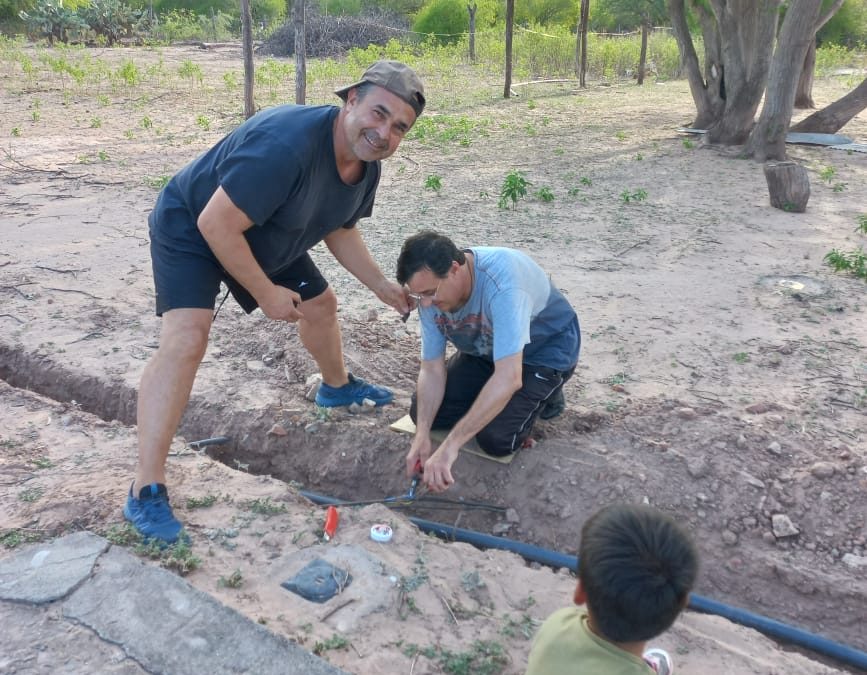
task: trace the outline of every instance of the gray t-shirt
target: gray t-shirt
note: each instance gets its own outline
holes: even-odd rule
[[[580,331],[575,311],[559,291],[554,287],[545,271],[528,256],[517,250],[501,247],[476,247],[469,249],[475,258],[473,291],[465,305],[455,312],[443,312],[433,306],[419,308],[422,333],[422,360],[431,360],[444,356],[447,341],[452,342],[459,351],[494,361],[522,352],[523,364],[543,366],[562,371],[570,369],[577,363],[580,346]]]

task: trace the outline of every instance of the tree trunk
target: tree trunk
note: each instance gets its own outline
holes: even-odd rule
[[[712,9],[718,25],[721,42],[724,109],[721,118],[708,129],[707,142],[728,145],[741,144],[746,140],[754,124],[754,119],[767,83],[777,30],[780,0],[711,0]]]
[[[854,90],[823,109],[814,113],[791,128],[792,132],[809,132],[835,134],[855,116],[867,108],[867,79],[864,79]]]
[[[577,31],[576,57],[577,73],[579,80],[579,85],[582,89],[586,87],[587,53],[587,39],[589,19],[589,4],[590,0],[581,0],[579,20]]]
[[[786,159],[785,139],[791,119],[798,79],[802,70],[806,53],[814,34],[814,30],[821,7],[821,0],[791,0],[786,13],[771,67],[765,102],[758,122],[750,134],[745,150],[745,155],[754,157],[758,161],[769,159],[782,160]]]
[[[802,109],[812,109],[816,107],[812,97],[812,90],[816,57],[816,33],[833,17],[843,4],[844,0],[835,0],[825,13],[818,20],[813,33],[813,39],[807,53],[796,91],[795,108]]]
[[[782,162],[768,162],[764,167],[764,173],[768,186],[770,202],[773,207],[789,212],[804,213],[810,194],[809,176],[806,169],[794,162],[788,161]]]
[[[708,58],[707,52],[708,46],[707,30],[705,31],[706,57],[707,68],[717,73],[716,82],[702,78],[699,60],[692,39],[687,21],[684,0],[667,0],[668,7],[674,34],[679,48],[681,59],[681,69],[685,72],[696,107],[697,114],[692,126],[696,128],[707,129],[721,116],[725,101],[719,95],[718,81],[721,76],[718,59]]]
[[[512,70],[512,49],[515,0],[507,0],[506,6],[505,29],[505,71],[504,98],[510,98],[511,92]]]
[[[242,28],[242,42],[244,66],[244,110],[245,118],[250,118],[255,114],[254,93],[254,74],[253,55],[252,22],[250,0],[240,0]]]
[[[475,22],[477,7],[476,1],[471,4],[473,5],[468,4],[467,8],[469,15],[469,55],[470,61],[474,63],[476,59],[475,50]]]
[[[640,54],[637,78],[637,85],[643,85],[644,81],[646,62],[648,36],[649,28],[647,22],[643,22],[641,28],[641,41]]]
[[[295,103],[302,106],[306,101],[306,36],[305,13],[305,0],[295,0],[293,11],[293,18],[295,33],[294,47],[295,53]]]
[[[808,48],[804,61],[803,67],[798,81],[795,98],[794,107],[798,109],[812,109],[816,107],[812,96],[812,91],[816,58],[816,40],[815,35]]]

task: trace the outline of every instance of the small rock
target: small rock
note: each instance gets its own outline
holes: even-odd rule
[[[518,512],[513,508],[508,508],[505,515],[507,522],[516,524],[520,522],[520,518]]]
[[[619,393],[627,394],[628,392],[625,387],[621,384],[614,384],[610,386],[612,390]]]
[[[759,489],[765,489],[765,484],[759,479],[746,472],[742,471],[741,473],[746,483],[750,485]]]
[[[777,348],[778,352],[785,355],[789,355],[793,353],[793,349],[790,345],[786,344],[784,344]]]
[[[279,423],[275,423],[268,431],[268,435],[281,436],[286,436],[288,433],[286,429]]]
[[[785,514],[773,514],[771,518],[773,534],[777,539],[796,536],[799,534],[799,531],[791,521]]]
[[[259,360],[253,360],[245,362],[247,369],[254,372],[259,371],[265,370],[266,366],[265,363]]]
[[[366,398],[364,398],[362,402],[362,406],[368,410],[376,407],[376,403],[372,399]]]
[[[778,456],[782,455],[782,449],[780,443],[776,441],[772,441],[767,447],[767,451],[774,455]]]
[[[757,519],[751,516],[746,516],[748,517],[744,517],[742,521],[745,527],[750,529],[755,528],[758,524]]]
[[[751,414],[757,415],[766,413],[777,408],[773,403],[759,402],[751,405],[746,408],[746,411]]]
[[[675,411],[678,416],[683,419],[693,419],[697,417],[697,412],[693,408],[685,407],[681,407]]]
[[[506,522],[502,522],[500,523],[496,523],[493,527],[491,532],[495,535],[501,535],[507,533],[512,527],[512,523]]]
[[[810,473],[815,477],[821,479],[826,479],[832,477],[836,471],[835,467],[832,463],[820,461],[813,464],[810,468]]]
[[[64,415],[60,417],[60,423],[63,427],[67,427],[71,425],[72,421],[72,417],[69,415]]]
[[[317,420],[310,423],[305,426],[305,431],[308,433],[316,433],[322,426],[321,422]]]
[[[352,402],[348,407],[348,412],[352,414],[358,414],[363,411],[363,407],[356,402]]]
[[[729,546],[734,546],[738,541],[738,535],[730,530],[723,530],[721,537],[724,543]]]
[[[741,433],[736,440],[736,446],[741,449],[742,449],[746,448],[747,444],[747,440],[745,436]]]
[[[705,457],[701,457],[688,460],[687,469],[690,476],[694,478],[701,478],[707,475],[710,471],[710,466]]]
[[[773,544],[776,542],[776,538],[772,532],[767,531],[762,534],[763,541],[769,544]]]
[[[842,560],[843,564],[850,568],[855,570],[867,567],[867,557],[859,556],[849,553],[843,555]]]
[[[314,384],[320,384],[322,380],[322,375],[319,373],[314,373],[306,378],[305,384],[308,388]]]
[[[378,318],[378,311],[374,308],[370,308],[367,312],[365,320],[369,322],[375,322]]]

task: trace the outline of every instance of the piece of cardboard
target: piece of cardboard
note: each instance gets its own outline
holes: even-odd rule
[[[504,464],[510,464],[517,454],[517,452],[504,456],[493,456],[486,453],[480,448],[474,436],[460,450],[492,461]],[[404,434],[414,435],[417,429],[408,414],[390,425],[390,429]],[[445,429],[431,430],[431,439],[437,443],[442,442],[450,430]]]

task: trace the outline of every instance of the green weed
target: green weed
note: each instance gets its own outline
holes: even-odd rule
[[[42,496],[44,492],[44,488],[40,487],[32,487],[24,490],[18,494],[18,498],[22,501],[31,503],[39,500]]]
[[[40,110],[36,109],[34,109],[31,113],[31,118],[32,122],[36,123],[37,122],[41,119],[41,114]]]
[[[148,116],[144,116],[140,122],[140,126],[144,129],[151,129],[153,126],[153,120]]]
[[[695,147],[695,143],[689,138],[684,138],[682,141],[683,147],[687,149],[692,149]]]
[[[592,185],[592,181],[589,177],[583,176],[579,179],[580,184],[588,187]]]
[[[425,180],[424,187],[429,190],[431,190],[438,193],[442,188],[442,184],[441,177],[436,174],[432,174],[427,176]]]
[[[836,175],[837,171],[835,167],[831,166],[827,166],[818,172],[821,179],[830,184]]]
[[[196,119],[196,124],[200,127],[205,131],[210,131],[210,120],[206,116],[202,115],[198,115]]]
[[[16,126],[11,129],[11,135],[14,137],[20,137],[21,135],[21,128]]]
[[[218,587],[236,588],[234,589],[240,588],[243,584],[243,577],[240,569],[236,569],[227,577],[220,576],[217,583]]]
[[[282,503],[276,503],[272,501],[270,497],[266,497],[249,501],[246,505],[246,508],[256,514],[261,515],[267,518],[280,513],[285,513],[287,509],[286,505]]]
[[[421,655],[437,663],[442,672],[452,675],[495,675],[502,672],[509,662],[509,658],[503,646],[497,642],[485,640],[476,640],[471,645],[469,651],[463,652],[453,652],[438,646],[434,646],[423,648],[413,644],[407,645],[403,652],[406,656],[412,658],[417,655]]]
[[[102,122],[101,118],[97,117],[92,117],[90,123],[90,128],[99,128],[102,126]]]
[[[199,65],[189,60],[184,60],[179,67],[177,72],[179,76],[188,80],[191,88],[196,84],[200,84],[203,82],[204,76],[202,69]],[[262,65],[258,68],[261,69]]]
[[[847,252],[834,249],[824,257],[825,263],[832,267],[836,272],[845,272],[863,280],[867,281],[867,254],[860,246],[858,249]]]
[[[523,614],[520,619],[515,619],[507,615],[504,618],[504,624],[500,631],[501,634],[510,638],[521,636],[526,640],[532,639],[536,629],[541,622],[527,614]]]
[[[212,506],[217,501],[218,497],[217,495],[207,495],[203,497],[188,497],[186,501],[186,506],[188,509],[205,508]]]
[[[162,176],[150,177],[146,177],[144,180],[145,184],[152,188],[160,190],[167,185],[171,178],[171,175],[160,175]]]
[[[751,360],[749,354],[745,352],[738,352],[733,355],[733,359],[736,363],[741,364],[747,363]]]
[[[333,634],[332,637],[323,642],[316,642],[312,650],[315,655],[320,655],[329,650],[346,649],[349,645],[349,640],[344,637],[337,634]]]
[[[141,543],[141,536],[130,523],[126,522],[125,523],[112,525],[104,535],[109,542],[116,545],[128,547],[133,545],[137,545]]]
[[[19,529],[10,530],[0,534],[0,545],[7,549],[13,549],[22,544],[31,543],[39,541],[43,538],[40,533]]]
[[[615,137],[620,141],[622,141],[626,140],[627,136],[627,135],[624,131],[620,130],[615,133]]]
[[[548,203],[554,201],[555,196],[550,188],[546,187],[541,187],[534,195],[541,201]]]
[[[867,215],[860,215],[858,218],[858,224],[856,228],[856,232],[863,234],[867,234]]]
[[[159,561],[163,567],[176,570],[182,577],[201,566],[201,559],[193,555],[191,546],[185,537],[170,546],[166,546],[155,540],[151,540],[147,542],[141,542],[134,548],[137,554]]]
[[[525,178],[523,172],[516,170],[512,170],[507,175],[501,188],[498,204],[501,209],[508,209],[511,201],[511,208],[516,208],[518,201],[526,196],[529,186],[533,184]]]
[[[38,469],[43,469],[52,468],[54,465],[50,458],[44,457],[38,457],[33,460],[34,466]]]
[[[646,200],[648,194],[646,190],[642,189],[638,189],[632,192],[628,190],[624,190],[621,194],[621,200],[625,203],[636,202],[640,202]]]
[[[99,150],[97,154],[100,161],[108,161],[109,157],[107,151],[103,150]]]

